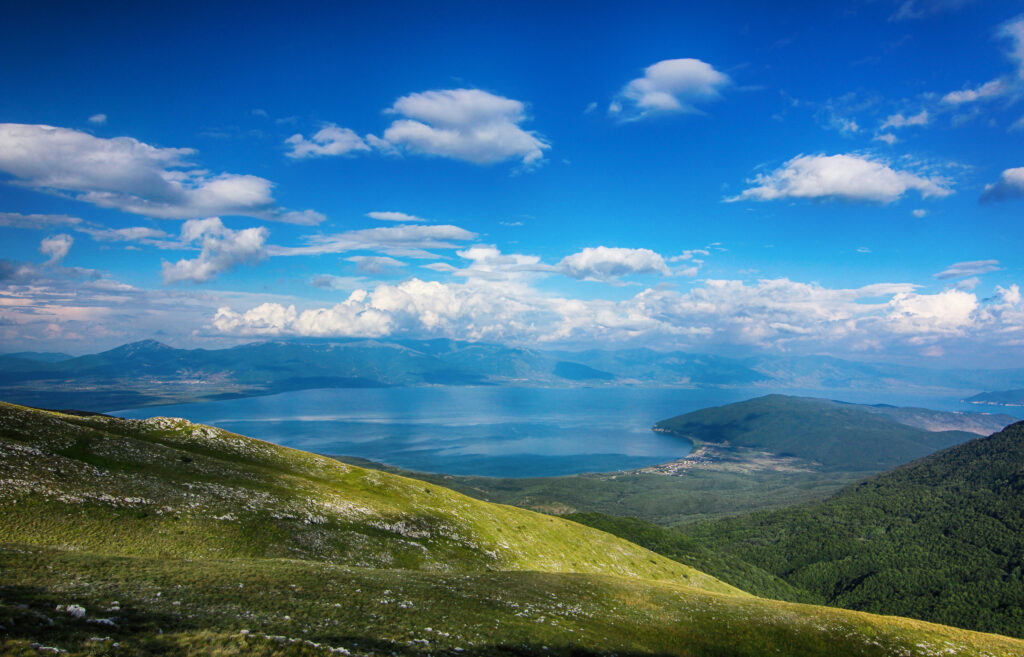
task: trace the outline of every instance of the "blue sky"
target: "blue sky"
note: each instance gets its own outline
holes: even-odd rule
[[[1024,353],[1020,224],[1024,194],[1024,2],[876,0],[844,3],[481,3],[247,4],[31,3],[7,8],[0,36],[0,336],[5,350],[91,351],[154,336],[177,346],[218,346],[274,336],[443,336],[545,347],[645,346],[725,353],[818,353],[939,365],[1002,365]]]

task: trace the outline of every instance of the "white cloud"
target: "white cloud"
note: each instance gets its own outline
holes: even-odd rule
[[[526,118],[525,107],[522,102],[475,89],[449,89],[415,93],[399,98],[387,112],[404,117],[393,121],[382,136],[389,143],[417,153],[459,159],[478,164],[490,164],[511,159],[520,159],[524,165],[538,164],[543,157],[543,151],[551,146],[534,132],[524,130],[519,126]]]
[[[1019,17],[1006,22],[1002,25],[997,33],[998,37],[1010,39],[1011,43],[1011,49],[1008,55],[1017,67],[1017,74],[1018,78],[1024,78],[1024,17]]]
[[[451,270],[455,275],[469,279],[476,279],[496,281],[525,281],[538,275],[555,271],[554,267],[542,263],[540,257],[526,254],[504,254],[497,247],[489,245],[476,245],[456,252],[458,256],[471,262],[466,268]],[[437,271],[445,271],[436,267],[429,267]]]
[[[890,115],[883,123],[880,127],[880,130],[885,130],[891,128],[898,128],[914,126],[924,126],[928,124],[930,120],[929,112],[925,108],[922,111],[915,115],[907,117],[900,113]]]
[[[899,141],[897,137],[890,133],[885,133],[881,134],[877,134],[873,137],[873,141],[880,141],[885,143],[891,146]]]
[[[989,260],[967,261],[955,263],[944,270],[934,275],[934,277],[941,280],[973,276],[1000,270],[1001,268],[998,260],[991,259]]]
[[[162,274],[164,283],[187,281],[198,283],[209,281],[224,271],[228,271],[243,263],[255,264],[266,257],[265,242],[269,233],[265,227],[259,227],[240,230],[233,230],[226,228],[218,217],[185,221],[181,229],[180,242],[188,244],[198,243],[201,249],[199,257],[192,259],[182,259],[174,263],[163,261],[162,266]]]
[[[1007,56],[1013,63],[1016,69],[1014,74],[994,79],[974,88],[969,88],[948,93],[941,99],[945,104],[958,105],[990,100],[1004,96],[1020,94],[1024,74],[1024,17],[1019,17],[1002,24],[996,33],[997,37],[1010,40],[1011,46]]]
[[[286,212],[275,205],[270,181],[256,176],[224,173],[214,174],[194,168],[187,158],[195,154],[194,149],[155,147],[128,137],[101,139],[80,131],[44,125],[12,124],[0,124],[0,169],[14,176],[18,184],[39,189],[70,193],[79,200],[132,213],[167,219],[187,219],[217,214],[250,216],[270,220],[307,223],[322,215]]]
[[[54,265],[59,263],[65,258],[74,242],[73,237],[67,234],[59,234],[42,239],[39,249],[42,254],[48,256],[47,265]]]
[[[979,277],[971,277],[956,282],[953,286],[955,289],[969,292],[974,290],[981,282]]]
[[[403,222],[423,222],[427,220],[417,216],[415,216],[400,212],[384,211],[375,211],[365,214],[369,217],[380,221]]]
[[[740,281],[710,280],[686,292],[651,288],[623,301],[570,299],[547,295],[519,281],[468,278],[464,284],[428,282],[413,278],[396,285],[379,285],[372,290],[357,290],[337,306],[302,311],[280,304],[264,304],[249,311],[219,310],[213,324],[218,330],[231,335],[362,336],[402,335],[586,345],[640,344],[698,348],[721,344],[776,349],[876,350],[963,334],[970,329],[1006,323],[1012,305],[982,307],[973,294],[952,290],[933,295],[916,294],[913,284],[881,284],[852,289],[831,289],[785,279],[761,280],[751,286]],[[479,253],[476,260],[498,257]]]
[[[895,332],[923,335],[948,333],[959,334],[973,322],[972,316],[979,306],[975,294],[956,289],[950,289],[939,293],[930,295],[911,293],[899,293],[889,303],[888,321]]]
[[[329,124],[318,131],[308,140],[300,134],[295,134],[284,141],[292,148],[285,156],[295,159],[301,159],[310,157],[331,156],[341,155],[361,151],[369,151],[370,147],[360,136],[350,129]]]
[[[1024,167],[1005,169],[1000,176],[1000,179],[995,183],[987,185],[981,196],[981,201],[999,201],[1024,196]]]
[[[725,201],[755,200],[764,201],[791,198],[820,199],[835,199],[861,201],[893,202],[910,190],[916,190],[924,197],[936,196],[943,197],[952,193],[947,180],[894,169],[883,161],[863,155],[840,154],[831,156],[821,155],[799,155],[769,174],[759,174],[749,181],[756,185]]]
[[[942,102],[953,105],[958,105],[997,98],[1009,92],[1011,88],[1001,79],[995,79],[972,89],[965,89],[947,93],[942,99]]]
[[[362,277],[346,277],[327,274],[321,274],[314,277],[310,282],[315,286],[328,289],[350,291],[362,287],[366,285],[366,279]]]
[[[637,249],[599,246],[586,248],[579,252],[565,257],[558,263],[558,270],[565,275],[577,279],[599,281],[607,281],[631,274],[656,274],[667,276],[672,274],[661,255],[649,249]]]
[[[921,19],[931,15],[955,10],[969,3],[972,0],[904,0],[898,9],[889,19],[893,21]]]
[[[859,253],[863,254],[867,254],[872,252],[870,248],[863,246],[861,246],[856,248],[856,252]]]
[[[88,118],[88,121],[93,124],[100,125],[107,123],[107,115],[102,113],[98,113],[93,115]]]
[[[374,337],[395,334],[405,334],[429,336],[460,336],[468,339],[507,340],[527,334],[538,309],[519,299],[496,294],[494,289],[485,286],[444,284],[412,278],[397,285],[379,285],[371,292],[362,289],[354,291],[345,301],[334,306],[298,312],[294,306],[286,307],[280,304],[265,304],[241,313],[226,307],[218,310],[212,325],[221,332],[236,335],[357,336]]]
[[[34,214],[25,214],[0,212],[0,227],[28,229],[45,229],[57,226],[77,226],[83,223],[80,218],[66,215]]]
[[[693,260],[696,262],[703,262],[699,260],[695,260],[695,256],[709,256],[711,252],[706,249],[691,249],[689,250],[684,250],[680,255],[669,257],[669,262],[689,261]]]
[[[398,268],[404,267],[405,263],[394,258],[383,256],[352,256],[345,259],[348,261],[355,263],[360,273],[377,274],[388,272]]]
[[[308,246],[290,247],[273,246],[268,248],[268,255],[313,255],[360,250],[380,251],[392,256],[436,259],[438,257],[425,249],[454,249],[460,246],[455,243],[469,241],[477,238],[477,234],[452,225],[401,225],[390,227],[384,227],[351,231],[329,235],[320,235],[307,238]]]
[[[924,209],[915,209],[912,211],[912,215],[916,218],[922,218],[926,216],[928,212]]]
[[[730,84],[729,77],[700,59],[683,58],[660,61],[645,68],[644,76],[630,81],[619,93],[609,106],[610,113],[630,121],[661,113],[699,113],[696,104],[719,99],[722,90]]]
[[[131,227],[119,229],[83,227],[75,230],[90,235],[94,240],[104,242],[119,242],[138,241],[149,242],[166,240],[172,237],[164,231],[147,227]]]
[[[439,262],[432,263],[421,265],[423,268],[442,273],[449,273],[457,271],[459,269],[449,263]]]

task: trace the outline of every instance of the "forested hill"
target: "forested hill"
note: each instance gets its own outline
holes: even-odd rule
[[[707,548],[727,551],[839,606],[879,613],[908,616],[967,628],[1024,637],[1024,422],[1012,425],[990,437],[973,440],[851,486],[829,500],[815,504],[718,521],[691,528],[688,533]]]
[[[750,448],[815,462],[827,471],[879,472],[973,438],[976,434],[960,431],[930,431],[904,423],[874,407],[814,398],[779,395],[767,395],[746,401],[696,411],[658,422],[654,429],[682,436],[695,441],[738,448]],[[956,426],[957,416],[972,417],[965,414],[931,412],[947,418],[948,426]],[[1007,423],[996,420],[992,425],[992,432],[1001,428]]]

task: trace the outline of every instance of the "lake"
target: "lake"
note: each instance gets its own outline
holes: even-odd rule
[[[132,419],[161,415],[179,417],[290,447],[328,455],[355,456],[418,471],[502,477],[529,477],[623,470],[658,464],[685,456],[693,447],[687,440],[650,431],[655,422],[678,414],[767,394],[769,390],[644,388],[618,387],[555,389],[551,388],[479,387],[418,387],[304,390],[269,396],[127,410],[114,413]],[[883,402],[948,410],[1005,410],[967,407],[951,399],[910,397],[877,399],[868,393],[805,393],[863,403]]]

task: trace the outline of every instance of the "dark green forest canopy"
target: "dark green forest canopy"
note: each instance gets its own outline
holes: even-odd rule
[[[735,555],[834,605],[879,613],[902,615],[979,630],[1024,637],[1024,423],[1017,423],[989,437],[973,440],[851,486],[825,502],[711,522],[688,528],[687,533],[706,548]]]

